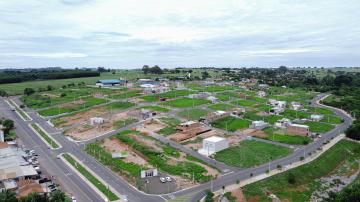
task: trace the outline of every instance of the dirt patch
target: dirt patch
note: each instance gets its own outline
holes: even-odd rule
[[[256,115],[261,116],[268,116],[270,115],[266,112],[262,111],[258,112],[257,111]]]
[[[63,123],[59,125],[59,127],[63,127],[70,126],[70,125],[82,123],[88,121],[91,117],[95,117],[104,115],[106,112],[106,111],[105,107],[94,107],[89,110],[77,113],[70,116],[66,116],[59,119],[63,121]]]
[[[255,196],[251,197],[248,199],[247,198],[247,202],[257,202],[262,198],[259,196]]]
[[[133,139],[137,141],[140,144],[145,145],[151,149],[158,152],[162,152],[162,149],[158,146],[157,146],[155,141],[148,138],[133,134],[129,134],[128,136]]]
[[[172,178],[175,179],[176,185],[178,190],[179,190],[191,187],[196,185],[199,183],[193,182],[193,181],[189,179],[171,175]]]
[[[97,98],[104,98],[108,97],[108,95],[101,93],[94,93],[93,92],[92,97]]]
[[[70,136],[77,140],[86,140],[94,138],[110,131],[111,131],[112,127],[112,124],[108,122],[104,122],[106,123],[99,125],[95,125],[83,124],[75,128],[70,129],[65,132],[65,135]]]
[[[246,202],[246,199],[242,191],[242,189],[234,189],[236,190],[232,190],[231,193],[232,196],[236,197],[236,201],[239,202]]]
[[[156,132],[166,127],[166,125],[157,121],[152,119],[153,120],[146,121],[143,125],[143,127],[153,132]]]
[[[128,153],[128,157],[122,158],[123,161],[127,163],[133,163],[144,166],[149,167],[151,167],[145,159],[144,159],[132,150],[132,148],[127,145],[116,138],[107,139],[109,138],[105,139],[102,145],[103,148],[110,153],[125,151],[129,152]]]
[[[47,93],[41,93],[42,96],[47,96],[51,98],[57,98],[61,96],[59,94]]]

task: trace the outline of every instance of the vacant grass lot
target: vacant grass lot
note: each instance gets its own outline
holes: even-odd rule
[[[303,144],[307,144],[311,142],[313,140],[309,137],[306,137],[294,135],[286,134],[284,133],[282,134],[273,128],[267,128],[263,130],[268,136],[266,139],[273,141],[289,144],[299,145]]]
[[[77,170],[86,178],[106,196],[108,196],[110,201],[114,201],[120,199],[114,193],[109,190],[108,190],[107,186],[102,183],[81,165],[73,158],[70,155],[66,154],[61,155]]]
[[[307,121],[309,122],[305,122],[304,125],[306,125],[310,127],[310,131],[313,132],[320,133],[324,133],[329,131],[333,129],[336,126],[326,123],[317,122],[313,122]]]
[[[220,93],[216,95],[217,98],[222,101],[227,101],[231,99],[237,98],[241,97],[237,94],[232,92],[222,92],[224,93]]]
[[[218,128],[220,128],[225,130],[232,131],[232,132],[242,128],[247,128],[250,124],[251,122],[248,120],[235,118],[230,116],[220,119],[217,120],[211,123],[212,126]]]
[[[342,140],[323,154],[317,159],[309,163],[290,170],[285,172],[251,184],[244,187],[243,191],[248,201],[254,200],[259,201],[271,201],[265,193],[272,193],[279,197],[283,201],[310,201],[310,195],[321,185],[316,180],[322,177],[327,176],[333,173],[347,161],[353,161],[357,159],[359,160],[360,154],[359,144],[350,141]],[[289,182],[289,174],[295,176],[295,181],[292,183]]]
[[[247,168],[262,164],[288,155],[292,152],[290,149],[280,146],[256,141],[246,140],[241,142],[238,146],[231,147],[216,153],[214,158],[218,161],[224,162],[228,165],[244,168]]]
[[[163,103],[166,105],[178,108],[181,108],[192,107],[210,103],[210,101],[203,99],[197,99],[183,98],[179,98],[179,99],[168,101]]]
[[[282,116],[291,120],[299,118],[301,119],[302,118],[310,118],[311,113],[310,115],[309,113],[302,111],[298,111],[290,109],[285,109],[284,112],[281,113]]]
[[[113,102],[115,103],[111,103],[107,105],[106,104],[106,109],[111,110],[122,109],[126,109],[131,107],[135,105],[134,104],[130,102]]]
[[[159,112],[169,112],[169,109],[163,107],[157,106],[143,106],[139,108],[151,110]]]
[[[207,107],[214,110],[217,110],[226,111],[235,107],[235,106],[232,105],[219,103],[220,104],[214,104]]]
[[[160,121],[166,124],[169,126],[176,126],[182,122],[178,119],[170,117],[163,117],[159,119],[162,120]]]
[[[84,100],[84,104],[74,104],[70,106],[68,106],[60,107],[60,106],[49,108],[42,110],[38,111],[39,114],[43,116],[52,116],[60,114],[72,112],[76,111],[97,105],[105,103],[106,101],[105,99],[90,97],[82,98],[83,102]]]
[[[124,99],[133,97],[140,96],[141,90],[134,90],[130,91],[126,91],[120,94],[111,95],[110,98],[115,99]]]
[[[164,93],[154,94],[143,96],[140,98],[148,102],[154,102],[159,101],[160,98],[165,98],[170,99],[185,96],[194,93],[194,92],[187,90],[175,90],[167,92]]]
[[[177,113],[177,115],[186,119],[191,120],[198,120],[202,117],[206,117],[209,112],[208,110],[200,109],[188,109]]]
[[[256,104],[257,104],[257,102],[252,100],[238,100],[231,102],[231,103],[237,106],[252,106]]]

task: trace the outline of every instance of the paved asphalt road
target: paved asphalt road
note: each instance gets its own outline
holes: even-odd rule
[[[67,189],[73,191],[74,195],[78,197],[79,201],[101,201],[97,195],[77,176],[68,176],[69,171],[63,163],[58,161],[55,157],[57,153],[64,152],[70,152],[78,158],[82,160],[84,164],[89,167],[120,193],[128,196],[129,201],[141,202],[142,201],[150,202],[161,201],[175,197],[191,194],[193,195],[190,201],[196,201],[200,199],[204,196],[204,190],[209,189],[217,190],[224,186],[234,184],[236,180],[244,180],[249,178],[251,172],[254,176],[262,174],[268,169],[277,169],[277,165],[285,166],[293,163],[299,161],[300,157],[309,152],[314,152],[328,140],[336,136],[348,128],[353,120],[340,110],[336,109],[332,109],[335,113],[344,119],[344,122],[331,131],[325,134],[317,141],[303,147],[297,150],[292,154],[286,157],[252,168],[237,171],[220,176],[216,180],[193,187],[185,190],[181,190],[170,194],[165,194],[161,196],[149,195],[143,193],[130,186],[127,182],[104,166],[99,163],[93,158],[82,151],[81,145],[70,141],[62,135],[55,135],[61,132],[47,124],[45,120],[41,118],[34,113],[28,110],[29,114],[33,119],[33,121],[38,123],[49,133],[64,147],[56,151],[49,151],[46,146],[34,133],[23,120],[18,117],[15,113],[10,111],[6,103],[0,99],[0,107],[5,116],[14,120],[20,137],[26,145],[34,148],[38,151],[39,155],[44,157],[48,165],[44,165],[44,169],[50,169],[53,173],[62,183]],[[322,94],[313,99],[312,105],[317,106],[316,100],[318,100],[326,95]]]

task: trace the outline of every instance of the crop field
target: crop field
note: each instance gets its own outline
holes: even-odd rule
[[[208,110],[200,109],[188,109],[177,113],[177,115],[183,118],[190,120],[198,120],[202,117],[206,117],[209,112]]]
[[[247,185],[242,189],[248,201],[254,200],[259,201],[270,201],[266,193],[272,193],[279,197],[281,201],[310,201],[311,196],[314,191],[320,188],[321,184],[318,180],[323,177],[335,174],[348,176],[351,173],[355,173],[358,167],[348,166],[346,164],[354,165],[353,163],[359,160],[360,152],[358,143],[351,142],[351,141],[342,140],[335,145],[315,160],[309,163],[279,174],[254,183]],[[347,168],[344,170],[344,164]]]
[[[217,128],[218,128],[234,132],[235,131],[242,128],[247,128],[250,124],[251,122],[245,119],[240,119],[229,116],[221,119],[219,119],[211,123],[211,125]]]
[[[192,91],[186,90],[175,90],[171,91],[163,93],[153,94],[140,97],[142,99],[148,102],[154,102],[159,101],[160,98],[163,98],[170,99],[185,96],[193,93]]]
[[[280,146],[256,141],[246,140],[241,142],[240,142],[238,146],[234,146],[216,153],[215,155],[215,159],[228,165],[234,166],[242,168],[247,168],[265,163],[288,155],[292,152],[290,149]]]
[[[203,99],[197,99],[183,98],[179,98],[179,99],[167,101],[168,102],[164,102],[164,104],[173,107],[180,108],[184,108],[197,106],[205,104],[209,104],[210,102],[210,101]]]
[[[304,125],[306,125],[310,127],[310,131],[320,133],[324,133],[329,131],[333,129],[334,127],[335,129],[335,126],[327,123],[316,122],[312,122],[308,121],[310,122],[305,122]]]
[[[220,103],[218,104],[209,105],[208,108],[215,110],[226,111],[235,107],[235,106],[227,104]]]

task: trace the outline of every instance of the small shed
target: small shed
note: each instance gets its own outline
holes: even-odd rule
[[[203,146],[198,152],[201,154],[208,156],[220,151],[228,148],[229,147],[229,143],[228,140],[222,137],[214,136],[213,136],[203,140]]]

